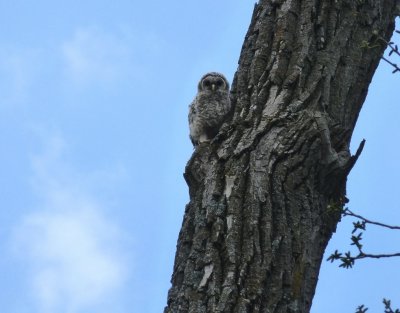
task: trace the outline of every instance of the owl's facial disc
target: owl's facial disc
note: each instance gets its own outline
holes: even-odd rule
[[[214,91],[221,88],[221,87],[225,88],[226,86],[225,81],[218,77],[210,77],[208,78],[203,80],[202,84],[203,88],[204,89],[208,89]]]

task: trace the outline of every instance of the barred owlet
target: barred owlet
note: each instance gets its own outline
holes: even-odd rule
[[[231,108],[229,93],[229,84],[226,78],[221,73],[211,72],[204,75],[198,84],[198,92],[195,98],[189,108],[189,119],[190,139],[195,146],[203,142],[207,142],[216,136],[219,130]]]

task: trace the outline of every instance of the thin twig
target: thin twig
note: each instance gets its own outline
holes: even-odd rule
[[[362,220],[369,224],[371,224],[387,228],[396,230],[400,230],[400,226],[394,226],[385,224],[378,222],[372,221],[352,212],[352,211],[346,208],[343,214],[346,215],[352,216]]]
[[[396,73],[396,72],[400,71],[400,69],[398,65],[397,64],[390,61],[386,58],[382,56],[382,59],[385,61],[393,67],[394,67],[394,71],[393,69],[392,73]]]
[[[368,254],[361,252],[359,256],[354,257],[354,259],[371,258],[384,258],[395,257],[399,257],[400,255],[400,253],[386,254]]]
[[[385,43],[391,50],[389,53],[389,57],[394,53],[400,56],[400,52],[397,45],[390,41],[391,42],[386,41],[383,37],[378,38]],[[391,72],[393,73],[400,72],[400,67],[395,63],[390,61],[389,59],[382,56],[382,59],[393,67],[395,69]],[[399,31],[397,31],[395,32],[400,33]]]
[[[388,45],[391,49],[391,53],[393,53],[393,52],[397,54],[399,57],[400,55],[400,53],[398,49],[397,45],[393,46],[393,42],[389,42],[387,43]]]

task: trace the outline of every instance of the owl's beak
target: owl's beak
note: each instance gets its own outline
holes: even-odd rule
[[[215,86],[217,85],[213,84],[210,86],[212,87],[212,91],[216,90],[215,89]]]

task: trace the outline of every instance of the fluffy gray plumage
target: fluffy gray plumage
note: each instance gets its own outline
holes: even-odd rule
[[[229,93],[229,82],[221,73],[211,72],[204,75],[198,84],[198,92],[195,98],[189,108],[189,119],[190,139],[195,146],[203,142],[209,141],[216,136],[219,130],[231,108]]]

